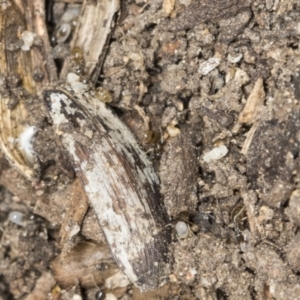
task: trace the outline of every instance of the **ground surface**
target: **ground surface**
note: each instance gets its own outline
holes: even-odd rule
[[[112,35],[100,83],[114,95],[112,105],[149,151],[161,179],[161,189],[169,216],[174,220],[184,211],[189,212],[183,221],[191,225],[188,238],[180,239],[174,235],[174,242],[170,245],[173,269],[167,285],[153,293],[141,295],[131,286],[113,289],[112,293],[122,300],[141,299],[299,299],[300,244],[300,176],[299,169],[300,115],[300,8],[298,0],[260,0],[241,5],[238,1],[195,1],[185,8],[189,1],[149,1],[137,0],[124,3],[122,16]],[[76,299],[73,294],[80,295],[85,299],[94,299],[98,290],[109,291],[93,281],[84,288],[54,279],[48,272],[54,258],[59,251],[57,232],[66,208],[69,204],[56,202],[51,196],[52,186],[37,195],[36,190],[1,158],[0,237],[0,299],[24,299],[36,287],[38,278],[48,283],[41,285],[49,289],[34,299],[41,299],[49,292],[48,299]],[[97,224],[91,210],[86,217],[82,234],[85,238],[102,241],[100,229],[89,229]],[[140,114],[133,108],[137,104],[149,119],[150,129],[160,137],[155,143],[145,143],[144,134],[148,128]],[[9,221],[8,216],[11,211],[23,212],[25,221],[22,227]],[[72,180],[73,173],[66,167],[58,182],[62,185]],[[97,271],[97,282],[103,282],[108,274],[101,275],[101,264]],[[226,151],[219,157],[206,155],[214,149]],[[71,277],[81,266],[75,265],[65,273]],[[85,247],[79,255],[87,256]],[[74,256],[73,261],[80,261],[82,257]],[[72,260],[63,264],[72,265]]]

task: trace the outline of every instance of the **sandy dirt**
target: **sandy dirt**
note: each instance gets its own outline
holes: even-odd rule
[[[144,299],[229,300],[300,299],[299,273],[300,269],[300,175],[299,170],[300,114],[300,5],[298,0],[217,1],[157,0],[132,0],[123,2],[120,16],[113,30],[99,83],[114,96],[110,105],[132,130],[148,153],[160,177],[162,194],[174,231],[173,241],[170,245],[170,258],[172,269],[166,285],[156,291],[141,294],[120,275],[110,287],[104,282],[117,271],[91,207],[86,217],[77,215],[78,219],[84,218],[80,234],[62,246],[59,235],[62,226],[71,225],[72,195],[81,193],[69,186],[75,175],[64,153],[56,150],[57,144],[50,140],[47,149],[37,141],[41,162],[49,168],[42,176],[43,187],[34,186],[11,168],[5,158],[1,157],[0,194],[0,299],[106,299],[139,300]],[[183,238],[174,230],[179,220],[188,225],[188,232]],[[17,225],[9,220],[9,214],[16,211],[23,214],[22,225]],[[52,128],[44,126],[40,136]],[[50,161],[54,161],[59,168],[54,170]],[[55,9],[59,19],[58,6],[49,9]]]

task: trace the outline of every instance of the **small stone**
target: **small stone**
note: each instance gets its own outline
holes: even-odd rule
[[[272,209],[267,206],[262,206],[260,209],[259,217],[258,218],[259,222],[261,222],[261,223],[265,221],[267,221],[272,219],[274,215],[274,213],[273,209]]]
[[[125,287],[129,285],[130,283],[127,277],[123,272],[120,271],[105,280],[105,287],[108,289],[114,289],[120,287]]]
[[[186,7],[190,5],[192,1],[190,0],[179,0],[180,3],[186,6]]]
[[[106,295],[105,300],[117,300],[117,298],[114,294],[110,293],[109,293],[107,294]]]
[[[171,124],[166,127],[168,128],[166,128],[168,133],[170,137],[175,137],[180,134],[181,130],[180,132],[180,129]]]
[[[220,64],[221,60],[221,59],[216,57],[212,57],[205,61],[201,63],[200,63],[199,67],[198,72],[203,75],[207,75],[208,74],[213,70]]]
[[[224,145],[220,145],[222,146],[215,147],[214,149],[207,153],[203,156],[203,160],[208,163],[214,160],[218,160],[225,156],[228,152],[228,148]]]
[[[240,62],[241,58],[242,60],[243,55],[244,54],[240,53],[236,55],[234,55],[228,54],[228,57],[227,58],[230,63],[236,63]]]
[[[176,283],[177,281],[178,283],[178,280],[175,274],[170,274],[169,276],[170,282]]]
[[[78,82],[80,79],[80,77],[76,74],[72,72],[71,72],[67,74],[67,80],[69,83]]]

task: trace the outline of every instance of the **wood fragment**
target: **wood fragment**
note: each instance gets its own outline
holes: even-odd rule
[[[97,1],[96,2],[85,0],[82,6],[80,16],[71,44],[71,48],[74,49],[75,47],[81,49],[85,61],[84,72],[94,84],[98,79],[106,52],[105,47],[112,28],[115,15],[118,11],[120,6],[119,0],[111,0]],[[61,78],[65,78],[72,68],[73,62],[71,57],[68,57],[65,62],[61,74]]]
[[[245,142],[244,140],[243,146],[241,152],[242,154],[246,156],[253,139],[254,135],[260,124],[258,121],[254,123],[249,131],[247,132]]]
[[[256,82],[252,90],[242,111],[239,116],[238,121],[239,123],[243,124],[247,124],[249,125],[253,123],[257,118],[260,112],[263,105],[265,99],[265,95],[263,83],[263,79],[259,78]]]
[[[173,217],[177,216],[180,211],[178,209],[194,210],[197,204],[196,189],[196,183],[198,172],[197,148],[193,145],[192,136],[190,128],[181,128],[182,132],[174,138],[170,138],[166,141],[161,159],[160,171],[161,185],[161,190],[164,196],[164,201],[168,209],[168,214]],[[178,176],[179,173],[182,176]]]
[[[247,191],[242,191],[241,195],[246,208],[247,215],[250,229],[250,231],[254,239],[255,240],[259,239],[262,232],[262,229],[256,216],[255,215],[255,204],[257,201],[257,196],[255,192],[251,190]]]
[[[265,98],[265,93],[263,84],[263,80],[262,78],[258,78],[249,96],[243,109],[240,113],[238,118],[238,122],[237,122],[232,130],[233,133],[237,133],[243,124],[252,125],[256,120],[257,122],[262,111]],[[254,134],[254,131],[249,135],[249,139],[252,133]]]
[[[100,101],[96,98],[90,85],[82,82],[75,81],[44,92],[45,103],[52,118],[54,127],[62,139],[62,143],[72,162],[77,175],[81,180],[90,203],[95,211],[102,229],[117,263],[133,284],[143,290],[155,289],[163,284],[169,271],[169,243],[171,239],[169,221],[159,190],[159,180],[148,158],[126,126]]]
[[[72,187],[72,200],[69,208],[63,221],[61,225],[60,234],[61,239],[60,244],[62,248],[62,255],[66,255],[74,245],[74,237],[79,231],[82,224],[84,218],[89,207],[88,200],[84,190],[78,178],[73,181]]]
[[[11,163],[24,176],[31,181],[37,178],[38,174],[38,168],[34,168],[35,160],[31,158],[20,143],[19,137],[28,127],[28,111],[25,102],[41,93],[44,86],[52,81],[57,79],[54,62],[49,54],[50,48],[47,32],[43,17],[44,15],[44,2],[40,0],[29,1],[25,9],[23,2],[17,1],[17,5],[12,1],[8,1],[9,5],[0,7],[0,33],[2,37],[0,48],[0,148]],[[34,38],[32,45],[27,45],[28,49],[24,51],[25,40],[23,36],[25,33]],[[38,79],[34,78],[36,70],[39,70]],[[37,48],[35,42],[39,44]]]

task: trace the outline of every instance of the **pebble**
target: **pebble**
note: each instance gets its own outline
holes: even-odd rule
[[[207,153],[203,156],[203,160],[208,163],[209,162],[216,160],[218,160],[225,156],[228,152],[228,148],[224,145],[223,145],[216,147],[209,152]]]
[[[208,74],[220,64],[221,60],[222,59],[215,57],[213,57],[201,63],[200,64],[198,69],[198,73],[203,74],[201,75],[206,75]]]

